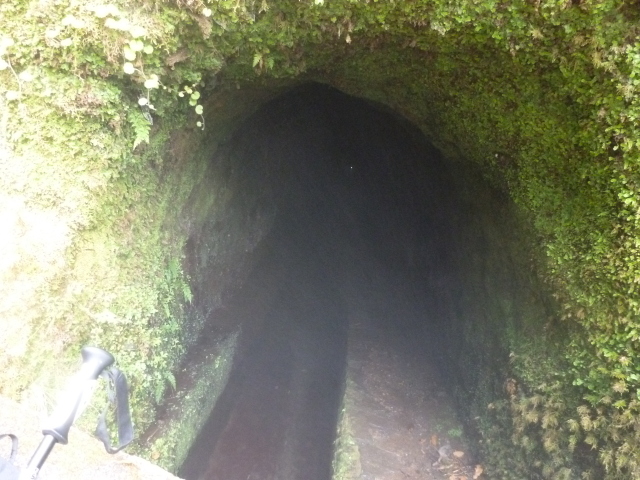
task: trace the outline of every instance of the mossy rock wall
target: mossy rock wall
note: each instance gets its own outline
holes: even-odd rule
[[[237,160],[218,147],[229,131],[214,127],[216,134],[206,136],[163,120],[155,124],[155,135],[149,144],[132,149],[131,138],[116,133],[96,119],[58,117],[54,108],[45,110],[40,123],[27,119],[30,106],[21,103],[14,114],[17,128],[12,135],[23,140],[4,143],[3,216],[7,256],[3,266],[3,341],[9,346],[2,357],[2,393],[39,406],[50,403],[62,379],[76,367],[80,347],[89,343],[111,350],[131,380],[136,427],[143,432],[152,422],[165,393],[175,388],[178,366],[205,326],[214,331],[209,334],[223,341],[234,329],[211,326],[216,309],[222,308],[224,297],[239,286],[250,269],[253,250],[270,227],[275,208],[263,181],[268,175],[255,161],[239,166]],[[227,125],[237,124],[249,110],[240,99],[227,112]],[[226,373],[217,377],[223,389]],[[199,410],[202,422],[207,417],[206,409]],[[38,138],[38,131],[49,139]]]
[[[517,390],[503,388],[502,419],[489,420],[478,431],[500,430],[501,421],[516,431],[516,448],[540,462],[534,473],[542,478],[571,478],[579,474],[630,479],[640,476],[640,444],[634,426],[640,404],[638,268],[639,211],[637,78],[640,71],[635,4],[611,1],[471,2],[228,1],[112,2],[108,5],[10,0],[0,4],[0,121],[2,250],[0,306],[4,352],[0,357],[0,389],[10,397],[29,396],[38,378],[69,368],[82,343],[96,343],[112,350],[132,378],[139,425],[153,422],[153,405],[172,382],[174,370],[225,289],[224,280],[209,297],[200,291],[221,265],[239,268],[269,222],[255,224],[255,205],[236,190],[259,184],[258,177],[234,177],[233,169],[209,170],[214,148],[251,110],[289,82],[319,78],[345,91],[386,104],[418,125],[449,158],[476,164],[485,178],[517,203],[523,249],[511,244],[522,261],[518,271],[534,273],[555,302],[544,301],[553,319],[540,328],[540,315],[509,306],[523,292],[502,285],[490,252],[468,275],[468,297],[455,299],[464,311],[472,311],[475,292],[489,292],[493,299],[486,311],[503,312],[495,323],[502,348],[513,359],[509,367],[518,371]],[[466,332],[469,357],[456,360],[462,366],[481,354],[471,332]],[[499,250],[505,239],[483,224],[487,239],[496,238],[487,252]],[[250,239],[243,249],[221,237],[229,228],[233,238]],[[211,244],[190,235],[207,230],[213,233]],[[262,205],[269,202],[260,191],[252,200]],[[550,349],[559,359],[540,363]],[[556,349],[541,330],[561,343]],[[462,380],[461,399],[471,387]],[[231,273],[229,283],[242,281]]]

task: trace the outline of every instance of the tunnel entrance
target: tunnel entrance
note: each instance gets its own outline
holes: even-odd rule
[[[456,376],[456,354],[446,351],[456,341],[450,313],[454,293],[464,288],[455,277],[455,226],[473,214],[457,196],[450,168],[413,125],[384,109],[318,84],[302,86],[268,103],[239,129],[226,148],[237,160],[237,168],[244,168],[257,160],[267,165],[277,207],[276,220],[244,289],[237,293],[229,314],[243,331],[239,356],[225,391],[179,472],[185,478],[206,480],[373,478],[387,480],[405,478],[448,478],[454,474],[472,477],[475,464],[473,443],[456,413],[456,401],[450,394],[463,379]],[[488,338],[481,348],[495,355],[498,340]],[[252,302],[258,291],[270,291],[269,301]]]

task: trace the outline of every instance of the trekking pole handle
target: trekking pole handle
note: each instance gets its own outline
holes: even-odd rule
[[[25,470],[21,471],[20,480],[35,480],[40,470],[56,443],[67,444],[70,427],[81,412],[81,404],[87,392],[102,371],[114,362],[114,357],[104,350],[94,347],[84,347],[81,351],[83,362],[77,374],[73,376],[68,390],[60,400],[55,410],[48,420],[43,431],[44,437],[31,458]]]
[[[81,403],[88,390],[104,369],[113,364],[114,358],[111,354],[104,350],[96,347],[84,347],[81,352],[83,362],[80,369],[74,377],[72,377],[69,389],[60,401],[52,414],[47,421],[42,433],[53,437],[57,443],[68,444],[68,435],[70,428],[75,420],[81,412]]]

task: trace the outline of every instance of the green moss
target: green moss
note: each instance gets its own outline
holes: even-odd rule
[[[347,411],[350,408],[345,404],[350,401],[345,394],[343,397],[343,405],[340,411],[338,422],[332,467],[333,472],[332,477],[335,480],[350,480],[359,478],[361,474],[360,453],[352,432],[349,417]]]
[[[226,385],[233,362],[238,336],[237,332],[222,341],[216,348],[215,353],[205,354],[203,360],[198,364],[189,364],[192,371],[188,372],[189,381],[186,386],[176,392],[171,397],[168,413],[169,421],[161,426],[161,431],[154,434],[157,439],[145,447],[145,455],[154,460],[161,466],[169,471],[176,472],[184,461],[201,428],[206,422],[218,399],[222,393]]]

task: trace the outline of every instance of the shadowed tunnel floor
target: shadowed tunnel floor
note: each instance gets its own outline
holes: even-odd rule
[[[274,193],[277,200],[276,220],[247,283],[235,301],[245,341],[226,390],[179,473],[188,480],[330,480],[338,414],[345,390],[360,407],[363,418],[354,420],[357,435],[359,420],[364,420],[360,439],[362,478],[381,479],[406,478],[409,467],[420,478],[442,478],[432,465],[434,446],[428,444],[452,416],[444,400],[428,400],[446,395],[433,366],[432,346],[437,342],[437,322],[429,310],[435,304],[425,286],[448,252],[444,222],[452,207],[438,153],[418,138],[410,126],[387,113],[322,86],[306,86],[265,106],[235,136],[230,145],[239,161],[266,161],[275,171]],[[254,292],[270,290],[268,301],[251,307]]]

